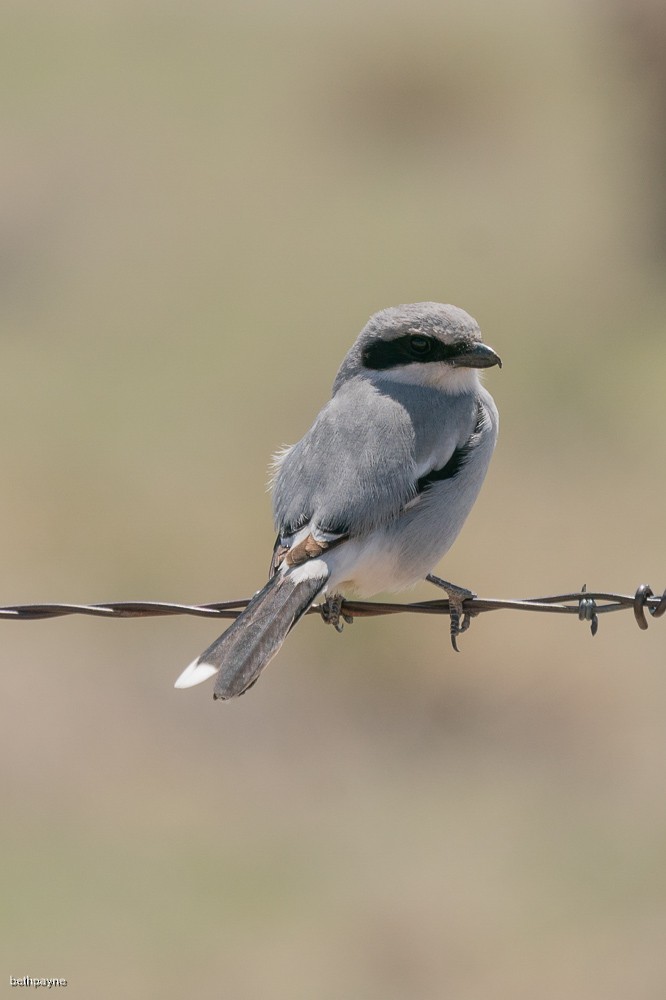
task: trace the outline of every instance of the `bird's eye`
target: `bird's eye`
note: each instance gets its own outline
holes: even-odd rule
[[[419,356],[425,356],[431,352],[433,346],[431,338],[419,335],[412,335],[409,340],[410,349],[413,354]]]

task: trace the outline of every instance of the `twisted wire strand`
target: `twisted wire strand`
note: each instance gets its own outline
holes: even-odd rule
[[[654,620],[666,614],[666,591],[656,596],[649,585],[641,583],[633,595],[588,591],[584,585],[578,592],[516,600],[473,597],[464,600],[464,610],[472,616],[495,610],[511,610],[574,615],[590,624],[592,635],[597,633],[599,615],[631,609],[639,629],[645,630],[648,626],[647,611]],[[232,601],[195,605],[160,602],[133,601],[98,604],[37,604],[6,606],[0,608],[0,620],[37,620],[76,615],[83,615],[107,618],[135,618],[183,615],[227,619],[235,619],[249,603],[249,598]],[[396,603],[353,601],[344,601],[341,613],[352,618],[373,617],[403,613],[426,614],[449,614],[448,598],[410,603]],[[307,613],[320,613],[322,605],[314,605]]]

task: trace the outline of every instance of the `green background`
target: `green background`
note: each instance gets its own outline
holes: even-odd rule
[[[265,471],[272,450],[301,436],[326,398],[340,360],[371,312],[388,305],[432,298],[471,311],[505,364],[486,378],[502,415],[500,442],[479,502],[440,572],[485,596],[522,597],[589,588],[632,592],[640,582],[666,586],[663,519],[665,485],[666,17],[657,3],[489,2],[159,2],[7,0],[0,15],[0,304],[1,603],[146,599],[197,603],[249,596],[265,578],[273,538]],[[444,619],[403,617],[357,623],[340,637],[312,617],[301,624],[253,692],[234,704],[213,704],[211,684],[182,693],[171,686],[179,672],[220,630],[200,619],[1,621],[0,973],[8,975],[66,977],[71,998],[223,997],[232,1000],[479,1000],[661,1000],[666,989],[666,618],[640,633],[630,613],[603,618],[595,641],[575,618],[500,612],[479,618],[453,655]]]

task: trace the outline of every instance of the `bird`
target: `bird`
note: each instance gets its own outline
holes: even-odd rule
[[[431,574],[456,539],[480,491],[497,440],[499,417],[493,398],[481,383],[480,370],[503,364],[495,351],[483,342],[478,323],[466,312],[456,306],[429,301],[388,307],[371,316],[344,358],[335,378],[331,396],[301,440],[275,454],[271,482],[273,515],[277,532],[268,581],[226,631],[186,668],[176,681],[176,688],[188,688],[216,675],[214,698],[226,700],[239,696],[254,684],[294,626],[319,597],[323,619],[341,631],[345,598],[406,590],[425,578],[448,592],[452,643],[469,622],[459,625],[464,600],[474,593]]]

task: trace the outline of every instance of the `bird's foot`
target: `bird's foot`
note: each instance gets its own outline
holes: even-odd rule
[[[463,610],[464,601],[475,598],[476,594],[469,590],[458,586],[442,579],[432,574],[428,574],[426,580],[432,583],[445,591],[449,600],[450,630],[451,643],[455,651],[458,652],[457,637],[469,629],[473,612]]]
[[[342,606],[344,602],[344,598],[339,594],[329,595],[320,607],[320,612],[324,622],[333,626],[338,633],[342,633],[345,624],[353,624],[353,617],[346,615],[342,612]]]

